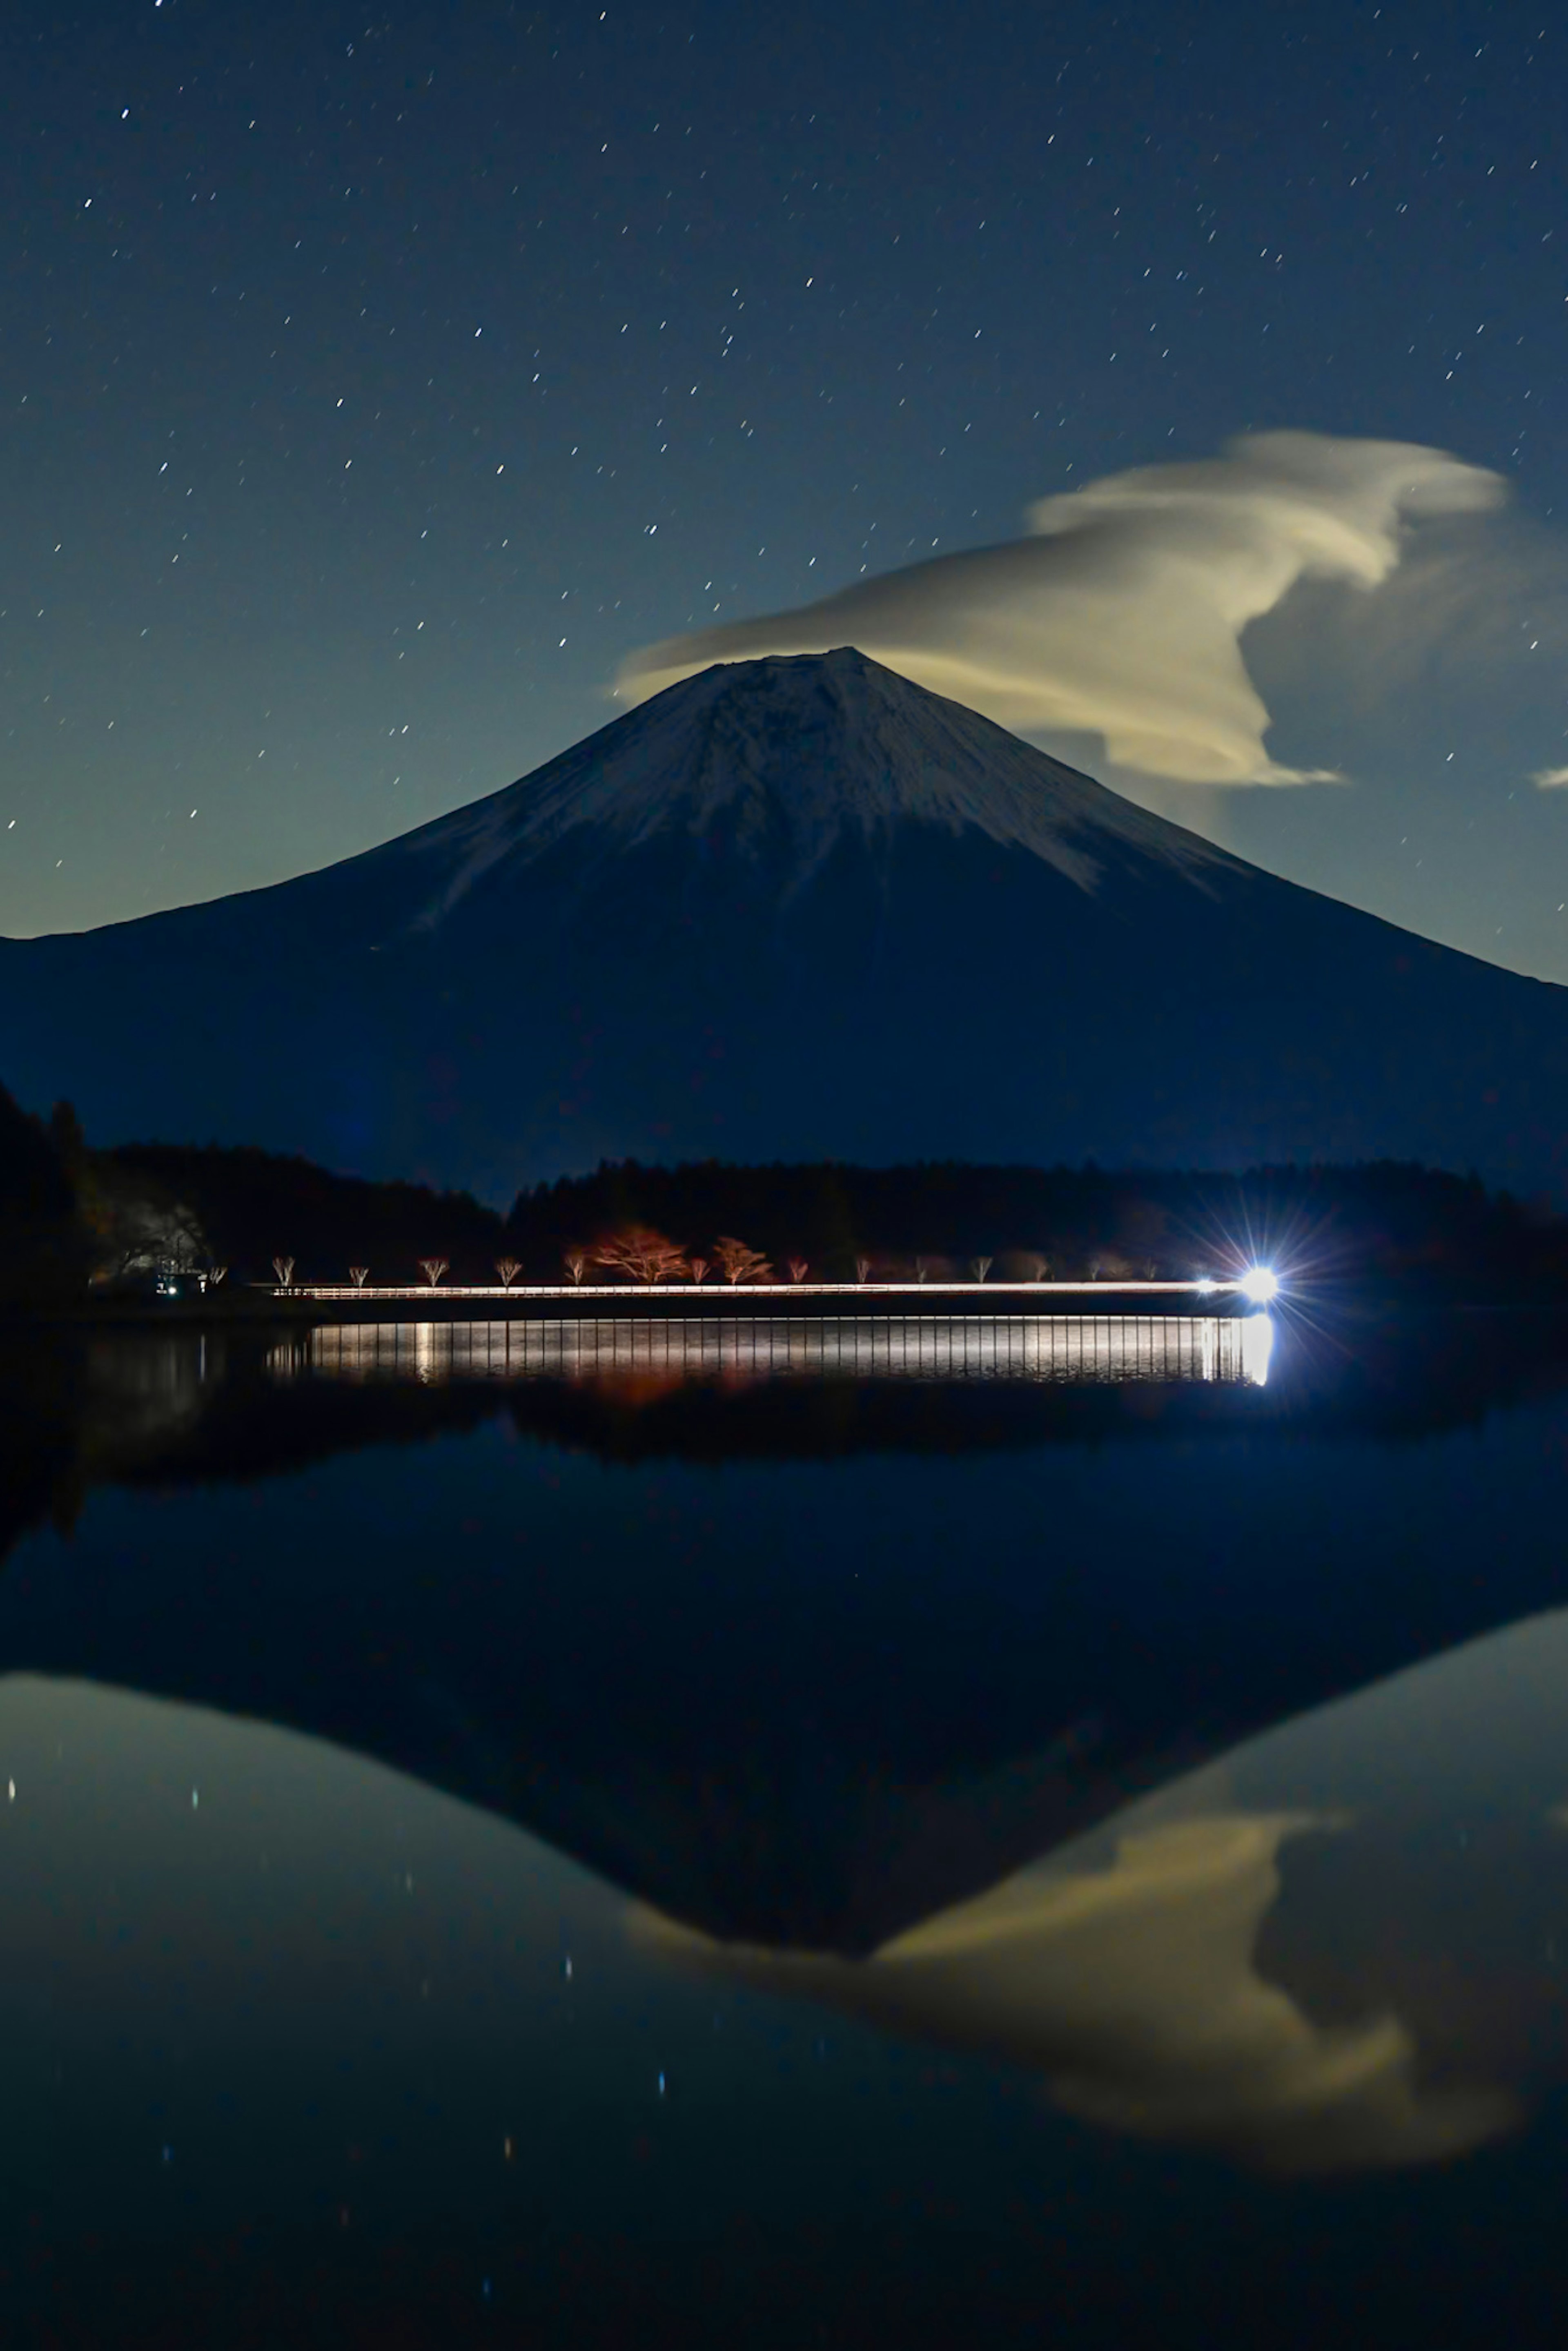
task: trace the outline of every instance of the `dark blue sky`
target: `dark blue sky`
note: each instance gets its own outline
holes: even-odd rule
[[[128,0],[128,5],[5,14],[5,282],[0,350],[5,513],[0,599],[0,930],[70,928],[285,875],[350,852],[502,785],[605,719],[616,665],[652,638],[785,608],[920,558],[1014,536],[1028,502],[1132,466],[1209,455],[1238,431],[1284,426],[1437,444],[1510,478],[1515,513],[1466,539],[1448,569],[1447,622],[1379,677],[1354,674],[1354,615],[1304,629],[1276,614],[1247,641],[1287,759],[1346,768],[1354,784],[1196,796],[1191,810],[1246,855],[1499,959],[1568,979],[1568,799],[1528,779],[1567,758],[1568,214],[1562,162],[1568,33],[1522,7],[1368,6],[809,5],[785,14],[709,5],[538,10]]]

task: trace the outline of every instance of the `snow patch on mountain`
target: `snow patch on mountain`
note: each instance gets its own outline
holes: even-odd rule
[[[414,927],[434,929],[484,877],[503,864],[529,865],[580,828],[595,828],[612,850],[632,850],[671,830],[700,837],[720,820],[739,848],[788,839],[790,888],[806,882],[847,832],[871,839],[911,822],[960,833],[968,828],[1036,855],[1081,889],[1092,893],[1111,856],[1130,851],[1196,884],[1238,862],[1208,843],[1141,810],[963,705],[933,695],[848,647],[821,655],[775,657],[718,665],[673,686],[507,789],[372,852],[373,859],[414,857],[444,870]]]

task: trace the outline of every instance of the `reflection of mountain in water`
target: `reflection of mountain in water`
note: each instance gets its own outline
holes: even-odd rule
[[[0,1664],[110,1682],[274,1720],[373,1755],[533,1829],[666,1912],[722,1938],[856,1953],[873,1949],[1079,1834],[1127,1800],[1263,1727],[1561,1597],[1554,1568],[1504,1545],[1483,1581],[1465,1556],[1400,1550],[1369,1565],[1352,1542],[1307,1562],[1230,1550],[1173,1521],[1137,1549],[1105,1552],[1092,1516],[1043,1518],[1014,1454],[1026,1446],[1134,1442],[1153,1473],[1163,1437],[1184,1451],[1245,1432],[1255,1468],[1297,1446],[1303,1429],[1364,1425],[1325,1394],[1293,1419],[1270,1388],[847,1381],[690,1384],[644,1396],[588,1380],[340,1381],[183,1336],[35,1356],[14,1383],[63,1514],[94,1481],[168,1485],[260,1479],[348,1451],[472,1428],[490,1416],[612,1460],[729,1464],[724,1478],[681,1487],[679,1509],[577,1466],[574,1512],[537,1538],[497,1502],[485,1541],[426,1549],[376,1517],[376,1463],[366,1460],[355,1537],[327,1552],[300,1504],[281,1548],[230,1513],[220,1562],[147,1560],[104,1581],[0,1586]],[[1011,1502],[945,1541],[877,1453],[992,1446]],[[747,1451],[833,1462],[865,1453],[869,1517],[812,1523],[810,1557],[767,1546],[765,1517],[795,1489]],[[458,1468],[445,1468],[446,1527],[476,1510]],[[1469,1389],[1429,1403],[1432,1415],[1478,1409],[1475,1346],[1468,1348]],[[736,1479],[771,1479],[752,1510]],[[50,1489],[40,1476],[23,1503],[41,1509]]]
[[[1558,1609],[1460,1648],[1281,1727],[1112,1819],[1090,1838],[896,1937],[868,1959],[717,1942],[649,1915],[643,1934],[678,1963],[819,2001],[925,2042],[984,2051],[1029,2068],[1064,2110],[1135,2135],[1213,2145],[1281,2170],[1326,2170],[1437,2161],[1509,2132],[1568,2071],[1561,1921],[1568,1886],[1568,1809],[1555,1799],[1568,1779],[1568,1726],[1560,1699],[1568,1666],[1568,1610]]]

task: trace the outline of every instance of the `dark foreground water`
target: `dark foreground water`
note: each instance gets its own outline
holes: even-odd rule
[[[1,1362],[5,1562],[0,1590],[0,2338],[8,2343],[1076,2346],[1550,2343],[1568,2328],[1563,2204],[1568,2168],[1568,1390],[1538,1332],[1469,1320],[1390,1333],[1207,1325],[394,1329],[240,1341],[191,1332],[18,1344]]]

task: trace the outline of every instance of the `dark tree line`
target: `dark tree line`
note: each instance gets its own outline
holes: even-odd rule
[[[1048,1169],[934,1163],[876,1170],[835,1164],[738,1166],[713,1161],[663,1168],[626,1161],[519,1193],[507,1219],[507,1247],[541,1279],[566,1248],[636,1227],[669,1236],[688,1249],[710,1248],[709,1235],[738,1232],[781,1273],[802,1259],[820,1279],[976,1279],[983,1264],[993,1280],[1176,1278],[1230,1270],[1243,1259],[1275,1257],[1325,1282],[1367,1277],[1441,1289],[1568,1281],[1568,1227],[1468,1177],[1404,1164],[1260,1168],[1237,1176],[1196,1171],[1106,1171],[1092,1165]]]
[[[624,1161],[520,1193],[506,1216],[465,1194],[337,1175],[304,1160],[251,1148],[144,1144],[90,1153],[67,1105],[41,1123],[0,1092],[0,1300],[85,1292],[89,1268],[101,1275],[130,1201],[187,1238],[195,1262],[226,1267],[234,1287],[275,1280],[274,1259],[291,1260],[300,1280],[414,1282],[435,1262],[448,1285],[573,1280],[647,1279],[636,1235],[667,1247],[664,1279],[726,1280],[738,1263],[752,1280],[974,1280],[1170,1278],[1233,1271],[1243,1259],[1269,1257],[1316,1281],[1375,1281],[1450,1294],[1568,1296],[1568,1227],[1469,1178],[1407,1165],[1260,1168],[1239,1176],[1199,1172],[977,1166],[951,1161],[873,1170],[838,1164],[740,1165],[712,1162],[662,1167]]]
[[[5,1090],[0,1086],[0,1304],[43,1304],[74,1295],[85,1287],[90,1257],[89,1238],[78,1211],[76,1190],[57,1137],[40,1121],[23,1112]]]
[[[371,1283],[420,1281],[422,1262],[440,1255],[452,1282],[493,1282],[497,1260],[507,1254],[504,1218],[466,1194],[402,1182],[379,1182],[331,1173],[301,1157],[270,1154],[256,1147],[187,1146],[147,1144],[123,1146],[112,1155],[118,1164],[152,1180],[189,1205],[215,1259],[227,1264],[234,1281],[271,1281],[275,1256],[291,1257],[302,1280],[349,1281],[350,1267],[363,1267]]]

